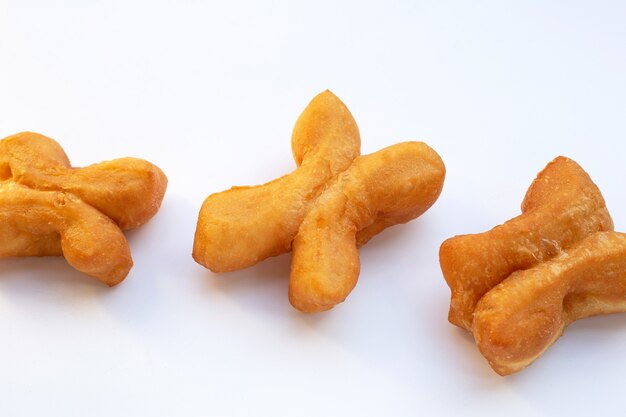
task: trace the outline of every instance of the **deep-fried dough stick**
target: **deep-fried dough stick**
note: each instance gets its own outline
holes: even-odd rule
[[[72,168],[62,148],[54,140],[35,133],[25,132],[0,140],[0,258],[12,256],[30,256],[63,255],[72,266],[112,286],[124,279],[132,266],[128,245],[121,230],[138,227],[148,221],[158,210],[167,185],[167,179],[160,169],[147,161],[133,158],[124,158],[93,165],[83,168]]]
[[[275,256],[290,250],[292,241],[304,216],[324,186],[333,176],[347,168],[360,153],[360,138],[358,128],[347,107],[330,91],[325,91],[314,98],[297,120],[292,137],[292,150],[298,168],[291,173],[266,184],[252,187],[234,187],[229,190],[210,195],[203,204],[199,214],[192,255],[196,261],[215,272],[231,271],[251,266],[268,257]]]
[[[392,225],[408,222],[425,212],[437,199],[441,191],[445,175],[445,168],[440,156],[423,142],[406,142],[391,146],[369,155],[357,158],[348,170],[336,177],[318,199],[312,209],[303,220],[293,244],[293,256],[289,292],[289,299],[294,307],[307,313],[326,310],[343,301],[354,287],[358,278],[360,266],[357,243],[364,243],[375,234]]]
[[[527,270],[515,272],[480,299],[474,312],[473,333],[481,353],[487,358],[493,369],[501,375],[507,375],[520,370],[532,363],[553,343],[560,337],[565,327],[576,320],[595,315],[626,312],[626,234],[614,232],[598,232],[586,238],[551,260],[537,265]]]
[[[531,185],[522,204],[522,215],[481,234],[457,236],[445,241],[440,247],[440,261],[442,272],[452,292],[449,319],[454,324],[470,330],[475,305],[484,294],[516,270],[525,269],[550,258],[587,236],[598,231],[613,230],[613,224],[600,191],[581,167],[573,161],[564,157],[558,157],[546,166]]]

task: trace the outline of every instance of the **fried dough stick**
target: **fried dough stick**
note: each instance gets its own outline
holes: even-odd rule
[[[127,243],[122,231],[140,226],[152,218],[159,208],[167,185],[167,179],[159,168],[144,160],[133,158],[124,158],[92,165],[84,168],[73,168],[61,146],[52,139],[35,133],[25,132],[0,140],[0,257],[63,255],[72,266],[112,286],[123,280],[132,266],[132,261]]]
[[[471,331],[474,309],[477,302],[488,291],[515,271],[528,268],[553,257],[582,239],[598,231],[613,230],[613,224],[600,191],[587,174],[576,162],[564,157],[557,157],[540,172],[530,187],[522,204],[522,214],[484,233],[458,236],[446,240],[440,247],[440,263],[443,274],[451,290],[449,322]]]

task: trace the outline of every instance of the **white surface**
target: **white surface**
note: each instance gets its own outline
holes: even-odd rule
[[[626,199],[624,192],[626,137],[626,4],[618,1],[447,2],[261,2],[75,1],[3,1],[0,7],[0,138],[27,129],[59,139],[76,166],[123,156],[139,156],[160,165],[171,181],[160,213],[147,226],[129,234],[135,265],[126,281],[112,290],[68,267],[62,259],[0,260],[0,416],[203,416],[440,415],[491,416],[619,415],[625,411],[622,388],[626,367],[626,315],[603,317],[578,322],[529,369],[506,379],[494,374],[469,337],[446,321],[449,292],[438,267],[438,244],[451,235],[485,230],[517,214],[524,192],[538,171],[557,154],[577,159],[602,189],[618,230],[626,231]],[[230,186],[262,183],[292,170],[289,135],[297,116],[313,96],[328,87],[348,105],[360,126],[364,154],[402,140],[424,140],[438,151],[449,169],[442,197],[426,215],[404,227],[393,228],[363,248],[361,280],[346,302],[329,312],[308,317],[295,311],[287,301],[288,254],[246,270],[218,277],[196,264],[190,256],[197,212],[205,196]]]

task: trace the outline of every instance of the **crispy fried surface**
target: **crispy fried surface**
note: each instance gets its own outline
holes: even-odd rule
[[[515,271],[528,268],[557,255],[561,249],[566,249],[594,232],[612,230],[613,224],[600,191],[581,167],[569,158],[557,157],[540,172],[530,187],[523,201],[521,215],[484,233],[459,236],[446,240],[440,247],[440,263],[443,274],[451,290],[449,321],[471,331],[474,309],[478,300],[492,288]]]
[[[441,192],[445,175],[445,168],[440,156],[423,142],[405,142],[388,147],[373,154],[357,158],[348,170],[336,177],[318,199],[309,213],[305,216],[293,244],[293,256],[289,290],[289,299],[294,307],[304,312],[314,312],[326,310],[343,301],[355,286],[358,278],[360,266],[357,243],[364,243],[375,234],[392,225],[410,221],[425,212],[436,200]]]
[[[515,272],[483,296],[478,303],[474,312],[473,333],[480,351],[487,359],[495,371],[502,376],[519,371],[533,362],[561,335],[565,327],[575,320],[594,315],[606,314],[626,311],[626,234],[614,232],[596,232],[550,260],[539,264],[529,269]]]
[[[346,106],[331,91],[325,91],[314,98],[299,117],[292,133],[292,149],[298,168],[291,173],[266,184],[252,187],[234,187],[229,190],[210,195],[204,202],[200,211],[194,241],[193,256],[196,261],[215,272],[225,272],[249,267],[266,258],[290,251],[292,241],[304,216],[326,183],[336,174],[346,169],[360,153],[360,137],[357,125]]]
[[[441,191],[445,174],[444,165],[437,153],[423,143],[407,142],[391,146],[373,154],[359,158],[360,138],[356,123],[343,103],[327,90],[315,97],[299,118],[293,131],[292,148],[298,168],[290,174],[264,185],[253,187],[238,187],[208,196],[200,211],[194,242],[193,256],[196,261],[215,272],[224,272],[248,267],[270,256],[294,250],[289,292],[289,299],[294,307],[304,312],[315,312],[329,309],[344,300],[356,283],[360,268],[357,248],[387,227],[410,221],[424,212],[435,202]]]
[[[0,234],[0,257],[63,255],[72,266],[110,285],[115,285],[124,279],[132,266],[132,261],[127,243],[122,231],[140,226],[152,218],[159,208],[167,185],[167,179],[160,169],[149,162],[133,158],[124,158],[93,165],[83,168],[72,168],[68,159],[60,145],[50,138],[35,133],[25,132],[3,139],[0,143]]]

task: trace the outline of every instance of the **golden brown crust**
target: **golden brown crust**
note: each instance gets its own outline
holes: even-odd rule
[[[474,312],[473,333],[478,347],[495,371],[502,375],[507,375],[520,370],[532,363],[560,336],[567,325],[578,319],[594,315],[626,312],[626,234],[614,232],[597,232],[587,237],[570,248],[561,252],[554,258],[528,269],[515,272],[483,296],[478,303]]]
[[[121,230],[138,227],[148,221],[159,209],[167,184],[167,179],[159,168],[145,161],[133,158],[123,158],[82,168],[72,168],[62,148],[53,140],[37,133],[23,132],[0,141],[0,253],[0,257],[63,255],[73,267],[111,285],[115,285],[125,278],[132,265],[129,248]]]
[[[395,145],[359,159],[360,139],[357,125],[345,105],[328,90],[314,98],[298,119],[292,135],[292,149],[298,168],[294,172],[264,185],[253,187],[238,187],[208,196],[200,210],[194,242],[193,256],[196,261],[215,272],[224,272],[248,267],[266,258],[295,249],[288,297],[295,308],[307,312],[327,310],[343,300],[355,285],[360,269],[357,248],[388,227],[412,220],[430,207],[440,194],[446,169],[437,153],[423,143],[408,142]]]
[[[292,134],[292,149],[298,168],[291,173],[266,184],[252,187],[234,187],[229,190],[210,195],[204,202],[200,211],[194,241],[193,256],[196,261],[215,272],[225,272],[249,267],[266,258],[290,251],[292,241],[304,216],[325,185],[334,175],[346,169],[360,153],[360,137],[357,125],[346,106],[331,91],[325,91],[314,98],[299,117]]]
[[[613,230],[613,224],[600,191],[581,167],[573,161],[564,157],[558,157],[546,166],[539,174],[529,189],[522,205],[523,214],[485,233],[459,236],[446,240],[440,247],[440,263],[443,274],[451,290],[450,322],[471,331],[474,308],[479,299],[492,288],[515,271],[531,267],[558,254],[561,249],[567,248],[589,235],[598,231]]]
[[[364,243],[375,234],[392,225],[410,221],[425,212],[437,199],[441,191],[445,175],[445,168],[440,156],[423,142],[405,142],[388,147],[373,154],[357,158],[348,170],[337,176],[317,200],[314,206],[304,219],[293,243],[293,256],[289,292],[289,299],[294,307],[304,312],[314,312],[326,310],[343,301],[355,286],[359,273],[359,259],[357,243]]]
[[[55,141],[42,135],[25,132],[7,138],[0,142],[0,166],[3,160],[10,167],[11,179],[21,184],[36,189],[48,191],[59,190],[77,195],[112,219],[124,230],[135,228],[144,224],[155,215],[159,208],[167,186],[167,179],[160,169],[147,161],[135,158],[124,158],[104,162],[81,168],[71,168],[69,161],[62,149]]]

